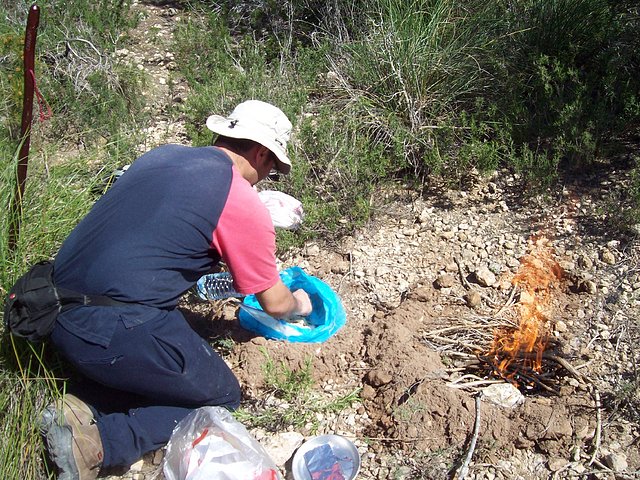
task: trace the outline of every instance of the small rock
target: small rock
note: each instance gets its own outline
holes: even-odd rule
[[[417,300],[421,302],[427,302],[430,298],[430,292],[429,288],[425,287],[419,287],[421,288],[417,288],[414,292],[414,295]]]
[[[391,269],[387,266],[381,265],[376,268],[375,274],[377,277],[381,277],[391,272]]]
[[[551,423],[546,431],[543,435],[543,438],[552,439],[556,440],[562,437],[571,437],[573,434],[573,429],[570,418],[561,418],[556,421]]]
[[[130,467],[129,471],[132,472],[141,472],[144,466],[144,461],[145,460],[141,459],[132,465]]]
[[[435,286],[438,288],[449,288],[453,286],[455,282],[455,277],[449,274],[441,274],[435,281]]]
[[[332,264],[331,267],[331,272],[335,274],[345,274],[349,272],[350,266],[349,262],[345,260],[341,260],[343,261],[338,261]]]
[[[575,286],[577,291],[587,293],[594,295],[597,291],[597,286],[594,281],[589,279],[579,278],[576,282]]]
[[[601,253],[600,258],[603,263],[611,265],[615,264],[616,261],[614,253],[611,250],[607,249],[603,249]]]
[[[624,472],[628,467],[627,458],[625,454],[621,453],[611,453],[606,455],[603,460],[605,465],[612,469],[614,472],[619,473]]]
[[[577,264],[579,268],[586,270],[590,270],[593,266],[593,262],[588,256],[584,255],[580,255],[577,260]]]
[[[506,262],[507,266],[511,268],[517,268],[520,266],[520,262],[517,258],[511,257],[509,257]]]
[[[320,250],[319,246],[314,244],[315,245],[309,245],[306,250],[306,254],[311,257],[317,256],[320,252]]]
[[[368,372],[366,376],[366,382],[374,387],[379,387],[387,384],[391,382],[393,378],[390,374],[383,371],[379,369],[375,369]]]
[[[445,271],[451,273],[459,272],[458,271],[458,267],[456,263],[454,262],[449,262],[445,267]]]
[[[526,305],[531,305],[534,303],[535,299],[533,295],[527,291],[523,291],[519,293],[519,303]]]
[[[375,398],[376,397],[376,393],[375,389],[371,386],[367,384],[365,384],[362,389],[360,395],[362,399],[367,400],[371,400]]]
[[[481,305],[482,301],[481,295],[476,291],[475,290],[471,290],[464,297],[467,304],[470,308],[476,308]]]
[[[161,464],[164,458],[164,451],[163,449],[159,449],[155,451],[152,462],[156,466]]]
[[[564,333],[567,331],[567,327],[566,323],[561,320],[558,320],[555,325],[555,330],[560,333]]]
[[[551,457],[548,461],[548,466],[549,468],[552,472],[556,472],[562,469],[567,465],[568,465],[569,461],[563,458]]]
[[[490,287],[494,285],[497,280],[495,274],[485,266],[483,266],[476,270],[474,274],[476,280],[478,284],[484,287]]]
[[[591,438],[594,434],[593,428],[592,430],[589,425],[585,425],[575,430],[575,435],[577,439],[582,440],[589,438]]]

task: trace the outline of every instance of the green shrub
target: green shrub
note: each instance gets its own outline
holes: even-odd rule
[[[639,41],[635,33],[640,23],[638,12],[623,8],[624,2],[609,2],[605,0],[531,0],[516,3],[503,12],[505,35],[499,43],[503,55],[494,59],[501,69],[495,69],[497,89],[491,93],[504,117],[502,121],[510,125],[515,145],[547,156],[555,162],[561,158],[560,166],[575,168],[586,167],[598,157],[602,142],[623,132],[630,123],[638,120],[638,96],[640,81],[635,73],[640,68]]]
[[[359,107],[354,113],[361,124],[363,132],[371,136],[375,142],[385,144],[388,152],[398,164],[412,167],[414,171],[442,169],[445,158],[432,150],[446,151],[451,137],[447,131],[455,117],[455,112],[461,110],[486,87],[487,80],[475,57],[488,40],[473,20],[471,13],[458,2],[446,0],[415,1],[379,0],[373,3],[365,28],[353,42],[343,45],[341,59],[335,62],[334,67],[345,80],[341,86],[348,101]]]
[[[108,138],[126,131],[133,125],[143,124],[139,72],[129,67],[119,65],[114,55],[117,46],[122,46],[124,40],[121,31],[134,25],[137,20],[131,13],[129,0],[101,0],[97,2],[82,0],[59,1],[50,0],[39,2],[40,22],[37,30],[35,71],[36,83],[44,101],[51,107],[53,115],[48,123],[43,125],[43,132],[50,138],[59,138],[62,133],[71,141],[87,143],[99,137]],[[0,47],[0,88],[5,100],[0,110],[0,118],[13,140],[19,137],[19,124],[22,111],[22,44],[29,8],[19,2],[7,6],[7,13],[0,21],[0,36],[4,42]]]

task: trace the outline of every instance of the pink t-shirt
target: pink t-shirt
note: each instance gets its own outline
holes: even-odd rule
[[[236,290],[243,294],[252,294],[261,292],[275,285],[279,279],[275,258],[275,230],[269,212],[260,199],[257,192],[234,166],[232,170],[233,176],[227,200],[212,237],[212,245],[221,255],[222,259],[227,265],[233,277]]]

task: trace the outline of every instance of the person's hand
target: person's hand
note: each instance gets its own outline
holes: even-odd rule
[[[299,289],[292,292],[292,294],[296,302],[296,309],[295,314],[301,316],[307,316],[311,314],[312,310],[312,306],[311,301],[307,293],[303,289]]]

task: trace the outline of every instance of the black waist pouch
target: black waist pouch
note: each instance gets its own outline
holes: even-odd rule
[[[4,312],[5,327],[15,336],[22,337],[32,342],[38,342],[47,338],[53,329],[58,314],[65,309],[80,305],[93,305],[114,306],[127,304],[104,296],[85,295],[65,289],[56,288],[53,279],[53,261],[43,261],[34,265],[21,277],[17,281],[11,289],[5,303]]]

